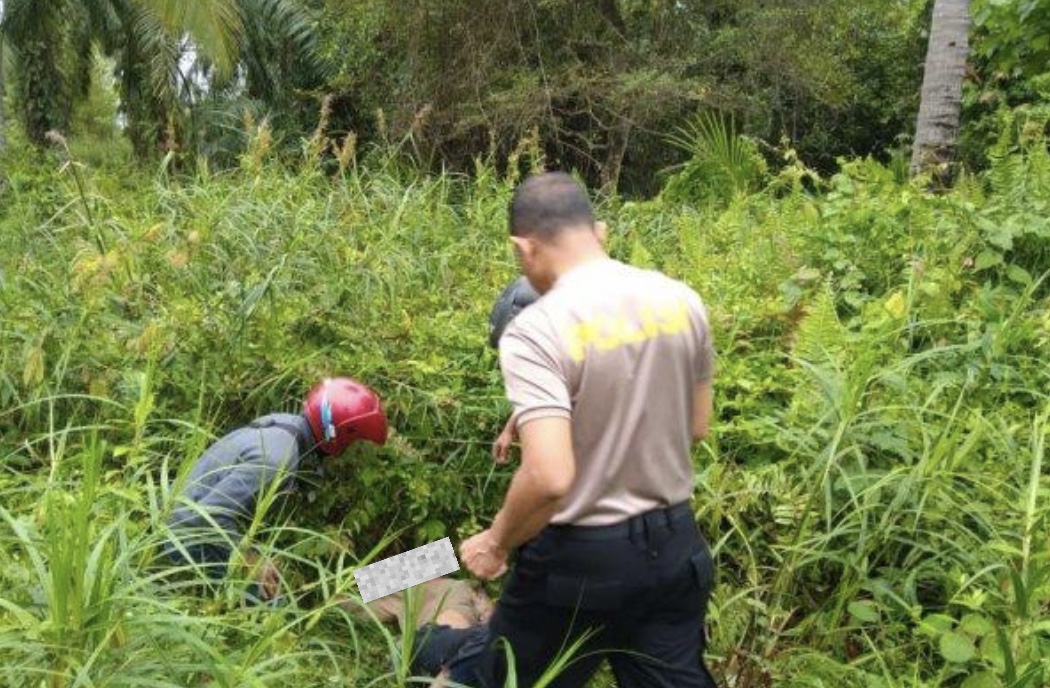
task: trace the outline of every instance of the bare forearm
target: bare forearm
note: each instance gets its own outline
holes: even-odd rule
[[[547,525],[558,509],[560,498],[541,488],[527,468],[523,466],[515,473],[501,509],[494,520],[492,527],[492,532],[500,546],[507,551],[511,551],[535,536]]]
[[[694,406],[692,428],[694,442],[698,442],[706,438],[710,429],[710,423],[713,410],[713,393],[711,381],[705,381],[697,385],[694,391]]]

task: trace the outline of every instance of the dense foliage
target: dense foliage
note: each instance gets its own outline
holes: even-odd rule
[[[812,2],[658,2],[608,1],[583,3],[561,0],[516,3],[461,1],[413,4],[327,0],[326,13],[333,21],[325,43],[336,74],[330,86],[341,99],[343,123],[363,133],[381,127],[394,137],[411,136],[421,158],[468,170],[475,156],[493,151],[501,161],[523,139],[533,135],[552,164],[578,170],[595,185],[612,186],[622,177],[621,188],[634,193],[655,191],[652,172],[680,159],[663,136],[696,113],[709,110],[735,116],[745,132],[773,143],[787,137],[806,159],[823,168],[833,167],[836,155],[868,153],[893,144],[895,136],[910,125],[916,109],[923,44],[921,36],[924,3],[887,0],[859,4]],[[378,108],[385,113],[381,122],[373,114]]]
[[[360,564],[448,535],[456,542],[487,524],[505,492],[511,469],[493,465],[488,447],[508,413],[484,324],[491,302],[517,270],[505,236],[506,203],[521,174],[540,166],[571,168],[590,183],[616,258],[662,270],[695,286],[709,304],[718,352],[714,435],[696,449],[696,517],[716,553],[719,577],[710,612],[710,661],[725,686],[1036,688],[1050,684],[1050,394],[1050,42],[1050,0],[976,0],[961,149],[965,167],[952,189],[932,192],[926,178],[909,180],[903,146],[916,108],[928,2],[700,1],[361,2],[357,0],[89,0],[3,0],[0,57],[12,118],[0,159],[0,686],[409,686],[408,660],[391,631],[336,604],[355,593],[351,571]],[[327,373],[358,376],[381,392],[395,428],[391,443],[309,466],[295,496],[263,500],[226,585],[205,590],[197,572],[157,561],[173,485],[211,439],[265,411],[296,409],[309,384]],[[239,602],[250,573],[249,546],[273,555],[286,573],[278,606],[248,609]]]
[[[219,0],[200,4],[157,0],[6,0],[2,28],[12,56],[12,107],[32,140],[43,143],[48,129],[79,137],[74,116],[94,82],[91,61],[101,56],[118,84],[126,133],[140,158],[173,153],[181,160],[205,155],[212,163],[229,164],[245,145],[240,126],[243,113],[272,122],[277,140],[293,148],[312,131],[315,112],[327,98],[334,131],[363,143],[401,144],[422,168],[472,173],[474,158],[487,155],[503,170],[526,138],[551,164],[578,170],[592,185],[646,196],[660,190],[654,173],[686,158],[665,136],[699,113],[714,112],[736,119],[742,132],[775,146],[785,139],[819,170],[832,170],[839,155],[883,154],[915,120],[924,46],[925,0],[870,0],[864,3],[737,0],[608,0],[581,2],[565,0],[405,2],[401,0]]]
[[[1020,133],[1035,131],[1039,135],[1046,133],[1047,105],[1050,100],[1050,34],[1046,31],[1050,23],[1050,0],[978,0],[973,7],[975,30],[971,77],[966,86],[966,107],[961,145],[964,161],[974,168],[988,165],[987,156],[1003,127],[1009,127]]]
[[[269,129],[255,125],[237,170],[180,177],[119,164],[87,166],[61,146],[42,158],[20,147],[6,155],[0,187],[0,492],[0,664],[4,685],[238,685],[403,683],[407,670],[392,637],[331,605],[337,591],[353,593],[349,572],[362,561],[450,534],[456,541],[490,519],[507,484],[508,470],[492,466],[487,447],[506,413],[493,354],[484,346],[486,309],[514,269],[504,237],[505,205],[515,180],[481,164],[471,177],[416,175],[383,148],[357,159],[348,150],[332,175],[320,159],[324,134],[307,143],[301,162],[291,167],[272,158]],[[1050,678],[1047,463],[1050,231],[1050,163],[1045,140],[1004,133],[989,171],[938,197],[905,179],[900,169],[861,159],[824,178],[789,155],[772,174],[756,161],[757,151],[710,121],[696,135],[697,159],[669,182],[666,196],[645,202],[599,201],[617,257],[658,267],[696,287],[710,304],[720,354],[716,435],[697,450],[697,516],[717,553],[720,575],[711,613],[712,662],[731,685],[1041,686]],[[332,371],[360,376],[384,394],[397,432],[388,449],[359,451],[323,466],[291,504],[272,504],[250,533],[254,544],[275,551],[288,572],[284,607],[264,610],[240,609],[236,581],[213,595],[195,596],[194,576],[154,565],[171,481],[215,434],[266,410],[295,407],[310,381]],[[715,196],[702,191],[711,178],[730,186]]]
[[[243,108],[262,105],[294,112],[294,90],[304,84],[321,84],[311,15],[298,0],[215,0],[193,3],[162,0],[7,0],[0,4],[0,26],[12,57],[15,102],[26,136],[35,143],[44,144],[48,131],[70,134],[76,109],[89,97],[92,84],[98,77],[92,65],[101,60],[112,73],[119,90],[124,131],[140,157],[182,149],[206,155],[214,153],[218,127],[230,125],[231,108],[235,123]]]

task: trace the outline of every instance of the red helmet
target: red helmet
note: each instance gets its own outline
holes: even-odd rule
[[[371,389],[350,378],[329,378],[318,384],[308,393],[304,405],[304,412],[319,447],[325,454],[334,455],[342,453],[352,441],[367,440],[382,446],[386,442],[388,430],[387,421],[378,397]]]

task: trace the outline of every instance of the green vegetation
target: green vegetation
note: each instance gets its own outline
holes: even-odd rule
[[[257,127],[237,170],[172,177],[167,172],[86,166],[63,150],[41,157],[20,147],[6,156],[0,220],[2,475],[0,658],[5,685],[376,685],[406,680],[393,638],[331,605],[336,591],[353,592],[349,572],[363,560],[448,535],[458,540],[494,513],[508,478],[486,455],[506,410],[483,324],[491,300],[515,269],[504,238],[505,206],[514,181],[481,164],[473,177],[421,177],[378,148],[333,176],[322,173],[316,140],[294,166],[270,156],[266,128]],[[684,278],[709,300],[720,354],[716,437],[696,451],[698,516],[717,553],[721,574],[712,609],[712,660],[737,685],[1040,686],[1050,677],[1047,462],[1050,230],[1050,158],[1043,138],[1014,139],[1007,130],[986,173],[964,178],[950,194],[931,195],[896,168],[861,159],[824,178],[790,157],[776,172],[755,171],[745,144],[717,165],[711,153],[670,181],[668,197],[642,202],[602,201],[615,255]],[[294,407],[310,381],[331,370],[361,376],[383,393],[398,434],[384,450],[359,449],[332,464],[291,503],[268,505],[295,515],[253,532],[254,542],[275,550],[291,572],[282,609],[248,610],[236,605],[238,584],[199,597],[193,572],[167,572],[154,565],[170,481],[214,435],[263,411]],[[738,164],[762,182],[710,200],[703,175],[726,176],[719,164]],[[692,204],[685,178],[707,203]]]
[[[665,135],[707,110],[737,119],[744,133],[775,145],[786,139],[816,169],[831,171],[839,155],[882,155],[915,120],[925,42],[926,0],[868,0],[863,3],[767,0],[526,0],[509,4],[500,0],[448,0],[406,3],[402,0],[215,0],[193,3],[164,0],[4,0],[3,38],[9,50],[10,117],[21,122],[30,139],[42,144],[49,129],[78,134],[77,113],[98,78],[91,64],[100,55],[115,78],[128,138],[140,158],[172,153],[180,162],[200,155],[228,167],[244,149],[242,115],[272,122],[276,145],[293,151],[313,130],[317,110],[326,101],[335,138],[385,145],[401,142],[421,168],[472,173],[475,157],[488,157],[503,171],[526,139],[554,165],[577,170],[593,187],[649,196],[661,188],[653,172],[684,161]]]
[[[595,188],[614,256],[685,279],[709,304],[719,355],[713,436],[695,451],[697,518],[717,557],[719,576],[710,611],[710,664],[727,687],[1038,688],[1050,684],[1050,195],[1048,0],[976,0],[959,148],[962,165],[951,189],[932,191],[927,177],[909,180],[906,139],[917,106],[928,2],[594,2],[582,12],[566,1],[411,3],[340,0],[231,0],[204,4],[226,20],[160,0],[94,0],[82,3],[4,0],[0,50],[0,182],[0,686],[416,686],[396,635],[337,606],[358,565],[444,536],[460,542],[494,515],[511,473],[488,456],[508,409],[484,325],[492,300],[517,270],[506,237],[506,203],[521,173],[542,165],[573,168]],[[173,483],[214,437],[264,411],[296,409],[310,383],[331,372],[359,377],[382,394],[395,431],[386,448],[363,446],[308,472],[296,496],[264,500],[248,537],[286,571],[280,607],[244,608],[239,601],[252,569],[240,555],[225,586],[209,591],[192,568],[172,571],[156,562]],[[169,80],[188,36],[207,58],[183,91]]]

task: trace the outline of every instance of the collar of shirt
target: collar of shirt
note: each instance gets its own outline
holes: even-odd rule
[[[618,265],[621,263],[610,257],[603,257],[586,261],[573,267],[558,278],[554,285],[554,289],[560,288],[571,285],[586,279],[590,276]]]

